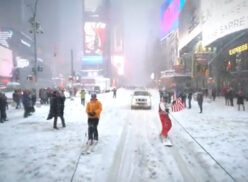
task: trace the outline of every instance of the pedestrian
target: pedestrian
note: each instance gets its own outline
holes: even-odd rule
[[[113,88],[113,98],[116,98],[117,90],[116,88]]]
[[[240,110],[240,105],[242,105],[243,109],[244,112],[245,110],[244,100],[245,98],[243,93],[240,89],[237,94],[237,102],[239,112]]]
[[[230,103],[231,106],[234,106],[234,101],[233,103],[234,95],[234,91],[232,87],[230,87],[228,91]]]
[[[21,104],[20,106],[21,101],[21,97],[20,90],[14,90],[14,92],[12,96],[13,100],[16,104],[16,109],[17,109],[21,108]]]
[[[217,93],[215,92],[217,92],[215,88],[212,90],[212,95],[213,101],[215,101]]]
[[[64,108],[65,96],[64,96],[58,91],[53,91],[50,102],[50,110],[48,115],[47,120],[54,118],[54,122],[53,127],[54,129],[58,129],[57,126],[57,121],[58,117],[60,117],[62,124],[63,127],[66,127],[64,117]]]
[[[4,123],[2,122],[7,121],[7,117],[6,110],[8,104],[7,103],[7,98],[4,93],[1,93],[0,91],[0,123]]]
[[[166,106],[166,104],[162,98],[159,105],[159,115],[162,127],[162,129],[160,135],[161,140],[166,140],[168,136],[168,132],[169,132],[172,126],[172,124],[171,120],[169,116],[169,110]]]
[[[88,142],[89,140],[90,144],[93,144],[93,140],[95,140],[95,142],[97,142],[99,138],[98,135],[98,129],[97,129],[100,117],[100,115],[102,111],[102,105],[100,101],[97,98],[96,94],[93,93],[89,102],[87,103],[86,112],[88,115]]]
[[[204,112],[203,111],[203,92],[201,91],[200,90],[197,94],[197,101],[200,109],[200,113]]]
[[[30,108],[32,107],[32,103],[31,96],[29,90],[24,90],[23,92],[22,101],[24,109],[24,118],[28,117],[29,115],[30,117],[30,113],[31,109]]]
[[[85,105],[85,98],[86,92],[83,88],[80,93],[81,103],[83,105]]]
[[[192,91],[190,90],[188,94],[188,108],[191,109],[191,105],[192,97]]]

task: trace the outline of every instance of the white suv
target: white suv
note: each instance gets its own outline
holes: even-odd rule
[[[152,102],[151,95],[148,91],[144,90],[138,90],[134,91],[134,92],[132,96],[131,103],[131,109],[151,109],[152,107]]]

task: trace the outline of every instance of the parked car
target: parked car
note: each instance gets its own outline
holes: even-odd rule
[[[148,92],[150,91],[144,90],[135,90],[133,94],[132,93],[131,105],[131,109],[151,109],[152,107],[152,98],[150,93]]]

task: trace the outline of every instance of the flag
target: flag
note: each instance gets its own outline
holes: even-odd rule
[[[178,112],[184,109],[185,108],[185,104],[183,103],[181,98],[179,97],[180,98],[175,98],[177,99],[172,102],[172,107],[171,105],[172,112]]]

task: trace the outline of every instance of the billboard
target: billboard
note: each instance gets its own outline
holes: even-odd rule
[[[212,0],[207,1],[209,2],[205,2],[204,15],[204,22],[202,31],[203,43],[204,45],[208,45],[215,41],[216,40],[223,37],[227,35],[238,31],[243,30],[248,28],[248,15],[247,11],[248,7],[248,1],[246,0],[228,0],[230,1],[222,0],[217,0],[219,1]]]
[[[106,43],[106,24],[102,22],[98,22],[90,21],[84,23],[84,46],[83,51],[84,49],[84,55],[82,58],[82,62],[85,64],[103,64],[103,56]]]
[[[11,50],[4,47],[0,46],[0,77],[8,77],[8,78],[12,77],[13,63],[13,55]]]
[[[179,21],[180,21],[179,28],[179,50],[180,50],[187,45],[196,37],[200,34],[202,30],[201,27],[201,16],[202,18],[201,3],[204,1],[195,0],[191,0],[187,2],[184,7],[180,14]]]
[[[186,2],[186,0],[165,0],[163,4],[161,5],[160,10],[161,28],[161,39],[165,37],[171,32],[175,31],[178,27],[179,23],[179,16]]]

